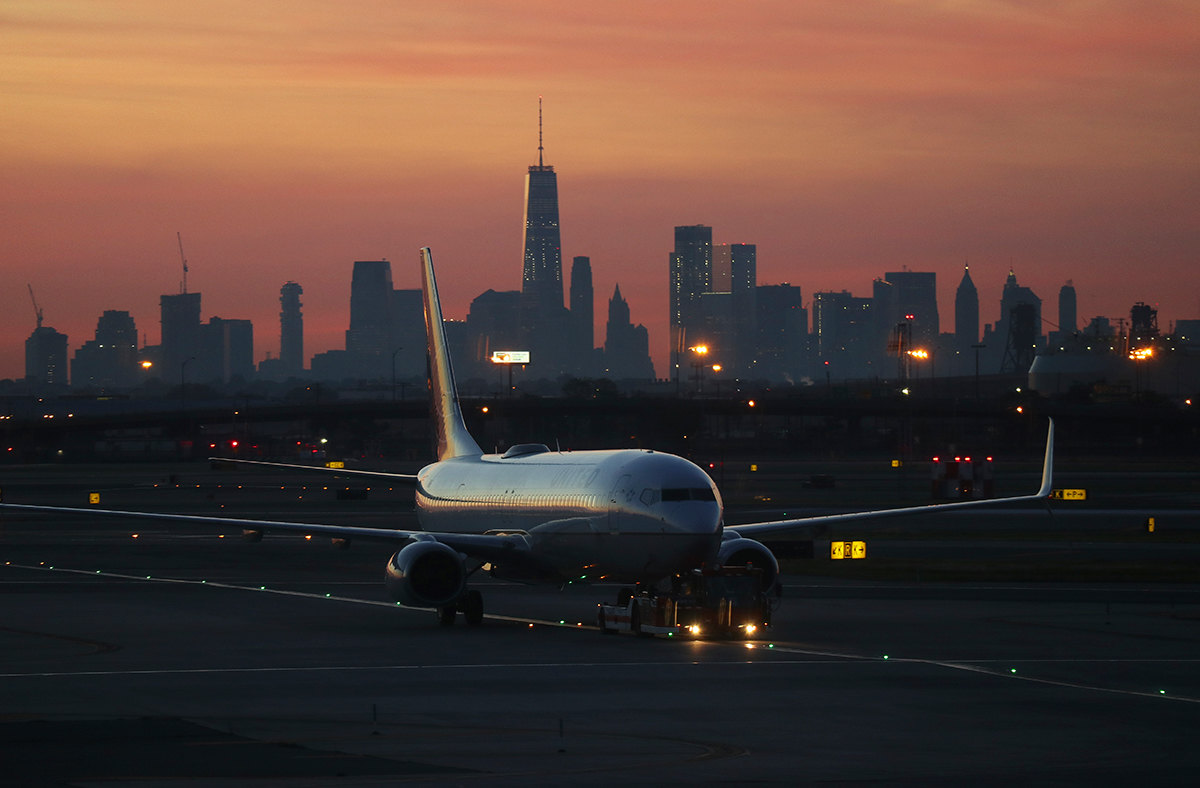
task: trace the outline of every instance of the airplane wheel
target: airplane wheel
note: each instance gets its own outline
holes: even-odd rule
[[[477,590],[468,590],[463,605],[464,619],[469,626],[477,626],[481,624],[483,620],[484,614],[483,602],[481,592]]]
[[[443,626],[451,626],[455,623],[456,611],[455,605],[450,605],[442,606],[437,609],[439,623]]]

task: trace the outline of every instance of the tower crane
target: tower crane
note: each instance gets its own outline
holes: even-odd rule
[[[36,317],[36,325],[39,330],[42,327],[43,321],[43,310],[38,306],[31,283],[27,285],[35,313]]]
[[[181,293],[186,294],[187,292],[187,282],[188,266],[182,243],[181,233],[177,231],[177,237],[182,265],[182,273],[183,277],[181,287]]]

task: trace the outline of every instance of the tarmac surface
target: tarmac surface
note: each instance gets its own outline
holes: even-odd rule
[[[362,543],[340,552],[323,540],[268,535],[260,544],[190,526],[6,512],[0,515],[0,768],[5,786],[283,786],[660,784],[1159,785],[1192,783],[1200,768],[1200,584],[900,583],[785,577],[785,596],[768,638],[750,643],[601,636],[592,625],[596,602],[615,596],[616,588],[601,585],[548,589],[481,581],[488,616],[481,627],[440,627],[431,611],[403,609],[386,600],[381,581],[389,547]],[[369,501],[335,501],[329,489],[260,485],[253,489],[141,478],[117,468],[89,474],[110,508],[156,508],[330,522],[383,523],[406,493],[377,490]],[[8,501],[75,504],[88,487],[75,471],[7,475],[4,493]]]

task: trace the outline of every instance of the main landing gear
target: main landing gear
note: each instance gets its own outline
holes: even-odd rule
[[[482,623],[484,615],[482,595],[479,591],[474,589],[468,591],[454,603],[437,608],[438,622],[443,626],[452,626],[455,622],[456,614],[461,611],[468,626],[477,626]]]

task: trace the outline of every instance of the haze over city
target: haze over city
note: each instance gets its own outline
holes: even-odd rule
[[[619,282],[635,321],[647,325],[657,374],[666,372],[668,259],[674,225],[708,224],[716,241],[756,243],[759,283],[791,282],[805,292],[847,289],[868,296],[872,279],[902,268],[938,272],[941,319],[953,316],[954,287],[967,261],[979,290],[981,321],[995,322],[1007,271],[1048,301],[1069,278],[1077,288],[1079,317],[1126,317],[1134,300],[1156,305],[1164,331],[1174,320],[1200,317],[1196,207],[1200,198],[1200,9],[1188,3],[1095,2],[1038,8],[1024,3],[610,3],[584,8],[545,2],[481,2],[417,9],[386,2],[151,3],[10,2],[0,23],[0,82],[3,92],[0,268],[4,275],[0,377],[19,377],[34,316],[25,283],[32,284],[47,324],[69,335],[72,350],[91,337],[103,309],[128,309],[151,344],[158,342],[158,298],[180,290],[179,231],[190,263],[189,290],[204,293],[204,316],[251,319],[257,327],[256,360],[278,352],[278,288],[288,279],[303,283],[308,354],[344,346],[352,261],[390,258],[397,287],[417,287],[416,248],[429,244],[437,255],[447,316],[461,318],[480,291],[520,288],[524,173],[537,159],[537,98],[545,96],[545,161],[558,171],[563,257],[591,257],[600,327],[607,298]]]

